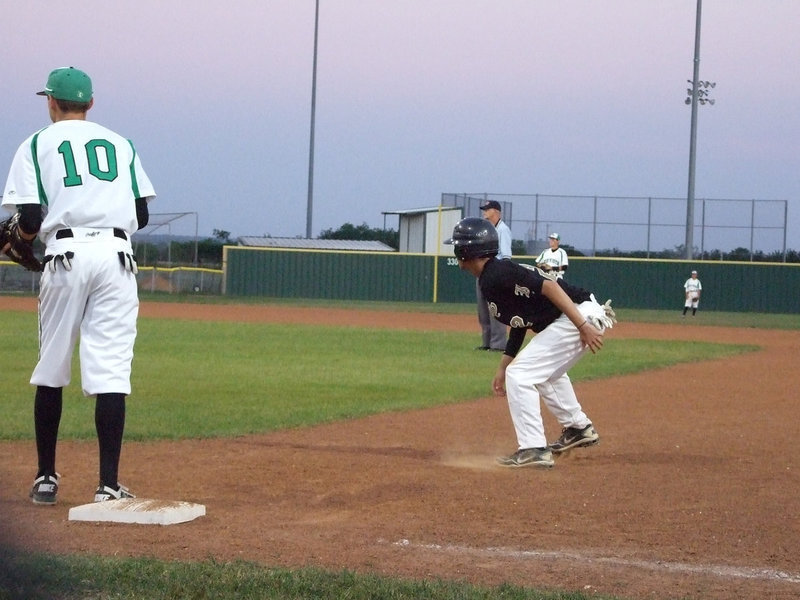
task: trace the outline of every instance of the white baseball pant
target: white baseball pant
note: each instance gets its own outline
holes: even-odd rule
[[[70,383],[72,354],[79,335],[81,340],[79,354],[83,394],[88,396],[100,393],[114,393],[131,394],[130,378],[139,302],[136,276],[120,262],[118,252],[131,253],[130,242],[113,236],[110,230],[103,230],[101,234],[90,237],[77,236],[58,240],[51,236],[46,245],[46,254],[62,255],[68,251],[74,252],[69,271],[59,260],[52,269],[46,264],[41,277],[39,301],[40,357],[30,380],[31,384],[52,387],[64,387]]]
[[[510,413],[517,437],[519,448],[538,448],[547,446],[540,406],[540,396],[546,406],[563,427],[585,427],[590,423],[577,398],[567,372],[588,349],[580,340],[580,332],[566,316],[562,315],[537,335],[518,353],[506,370],[505,384]],[[586,317],[603,315],[603,307],[596,302],[588,301],[578,304],[578,310]]]

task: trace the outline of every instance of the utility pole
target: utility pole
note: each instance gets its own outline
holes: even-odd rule
[[[316,0],[314,32],[312,79],[311,111],[310,132],[309,157],[307,199],[306,238],[310,239],[312,235],[313,192],[314,156],[315,113],[316,99],[317,52],[318,42],[319,0]]]

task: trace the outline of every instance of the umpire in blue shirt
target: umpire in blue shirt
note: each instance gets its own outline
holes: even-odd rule
[[[499,321],[492,318],[489,312],[487,302],[476,282],[476,288],[478,319],[481,327],[482,335],[482,344],[475,349],[477,350],[501,352],[505,350],[507,339],[507,327]],[[493,224],[497,232],[499,244],[498,259],[507,259],[512,257],[512,238],[511,229],[502,221],[502,208],[500,202],[489,200],[479,207],[484,218]]]

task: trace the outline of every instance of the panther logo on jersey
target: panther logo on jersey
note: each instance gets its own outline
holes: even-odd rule
[[[529,327],[532,323],[526,323],[522,317],[516,315],[510,319],[509,325],[514,328],[524,328]]]
[[[531,293],[529,288],[515,284],[514,294],[517,296],[524,296],[528,298],[530,298]]]

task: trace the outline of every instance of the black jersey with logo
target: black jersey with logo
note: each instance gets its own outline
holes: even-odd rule
[[[494,258],[487,262],[478,280],[480,289],[489,306],[489,312],[496,319],[512,328],[509,337],[509,344],[506,349],[506,353],[515,356],[521,346],[526,331],[530,329],[535,332],[540,332],[563,314],[553,303],[541,293],[543,282],[547,279],[555,281],[573,302],[580,303],[590,299],[590,292],[586,290],[569,284],[535,267],[519,264],[511,260]]]

